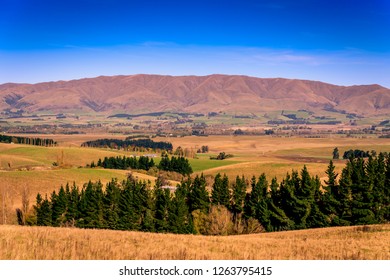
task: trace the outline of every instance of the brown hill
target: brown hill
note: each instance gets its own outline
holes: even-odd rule
[[[378,85],[348,86],[339,86],[313,81],[283,79],[279,78],[267,79],[244,76],[217,75],[203,76],[172,76],[150,75],[133,75],[129,76],[120,76],[89,78],[77,80],[52,82],[33,84],[6,84],[0,85],[0,107],[2,111],[9,109],[21,109],[30,113],[36,113],[40,111],[65,112],[75,111],[111,113],[116,112],[132,113],[169,111],[182,112],[194,112],[205,113],[213,111],[222,111],[236,113],[253,113],[277,110],[297,110],[301,109],[312,110],[325,109],[343,111],[368,116],[386,114],[390,113],[390,90]]]

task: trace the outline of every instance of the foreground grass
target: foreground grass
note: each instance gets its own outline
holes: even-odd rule
[[[287,259],[307,260],[320,259],[340,260],[347,259],[377,260],[390,259],[390,225],[374,225],[370,226],[361,226],[317,229],[223,237],[162,234],[105,230],[92,230],[69,228],[32,227],[10,226],[0,226],[0,259],[32,259],[83,259],[96,259],[161,260],[166,259],[189,260],[232,259],[274,259],[278,260]]]

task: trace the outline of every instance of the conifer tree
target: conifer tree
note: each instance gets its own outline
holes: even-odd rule
[[[37,225],[40,226],[52,226],[52,217],[51,204],[48,199],[46,195],[44,200],[43,198],[42,200],[42,196],[38,193],[36,200],[36,207],[35,207],[37,215]]]
[[[105,225],[104,227],[111,229],[118,229],[119,217],[119,203],[121,192],[119,185],[116,179],[112,179],[106,186],[105,193],[103,199],[103,213]]]
[[[337,181],[338,174],[335,173],[335,167],[332,160],[329,163],[329,164],[325,173],[327,174],[327,180],[325,180],[325,187],[324,185],[325,192],[322,197],[320,203],[319,201],[320,206],[320,210],[327,216],[328,224],[336,226],[340,224],[339,223],[338,210],[340,206],[340,202],[336,198],[340,196],[339,191],[339,187]]]
[[[351,161],[352,167],[352,176],[351,174],[352,181],[351,196],[352,194],[351,209],[352,219],[352,223],[356,225],[365,224],[371,224],[376,223],[375,215],[372,210],[373,202],[373,194],[372,185],[370,185],[366,172],[366,166],[364,161],[362,158],[358,158]]]
[[[246,193],[246,189],[247,187],[246,182],[244,176],[241,177],[237,176],[234,185],[233,183],[232,194],[232,210],[234,218],[234,219],[243,212],[244,208],[244,204]]]
[[[169,189],[163,189],[159,186],[157,184],[154,191],[155,201],[155,228],[156,232],[168,232],[169,230],[169,210],[171,206],[171,202],[170,193]]]
[[[206,182],[205,178],[203,174],[202,173],[199,177],[198,174],[192,182],[190,187],[189,198],[189,206],[191,214],[194,210],[199,210],[204,213],[208,213],[210,201],[209,194],[206,188]]]
[[[282,193],[276,178],[273,178],[271,182],[270,189],[271,197],[268,207],[270,215],[271,231],[289,230],[293,228],[294,223],[286,214],[282,208],[283,200]]]
[[[71,190],[69,190],[69,185],[67,184],[66,192],[67,196],[67,206],[66,219],[66,223],[71,226],[74,226],[79,216],[78,208],[79,200],[79,190],[76,185],[74,182]]]
[[[255,206],[255,217],[260,223],[267,231],[271,231],[272,227],[270,217],[270,212],[268,208],[270,203],[269,189],[268,191],[269,186],[266,177],[267,176],[263,173],[262,173],[256,185],[257,185],[256,189],[260,192],[257,198],[256,197],[257,201],[253,201],[253,202]]]

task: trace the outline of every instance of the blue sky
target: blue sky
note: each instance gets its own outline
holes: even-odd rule
[[[380,84],[390,88],[390,1],[384,0],[357,1],[281,0],[252,1],[214,0],[180,1],[116,0],[70,0],[66,1],[32,0],[0,0],[0,83],[11,82],[35,82],[73,79],[103,75],[122,75],[146,73],[177,75],[239,74],[260,77],[279,77],[318,80],[341,85],[364,84]]]

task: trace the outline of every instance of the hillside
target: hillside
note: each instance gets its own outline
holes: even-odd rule
[[[67,228],[34,227],[8,226],[0,225],[0,239],[2,246],[0,253],[0,259],[7,259],[11,260],[22,259],[32,260],[39,259],[57,259],[66,260],[70,259],[125,260],[237,260],[261,259],[280,260],[286,259],[305,260],[344,260],[349,259],[372,260],[388,260],[390,256],[387,244],[389,244],[389,225],[378,225],[347,227],[328,228],[231,236],[208,236],[163,234],[121,231]]]
[[[32,84],[0,84],[0,110],[22,110],[28,113],[38,113],[44,111],[48,111],[56,113],[75,112],[108,114],[123,112],[127,113],[164,112],[183,112],[204,113],[216,111],[221,111],[235,113],[256,113],[280,110],[310,110],[314,112],[318,110],[343,111],[368,116],[388,114],[390,109],[390,89],[385,88],[378,85],[347,86],[339,86],[313,81],[283,79],[279,78],[267,79],[244,76],[215,75],[205,76],[174,76],[142,75],[101,77],[67,81],[62,81]]]

